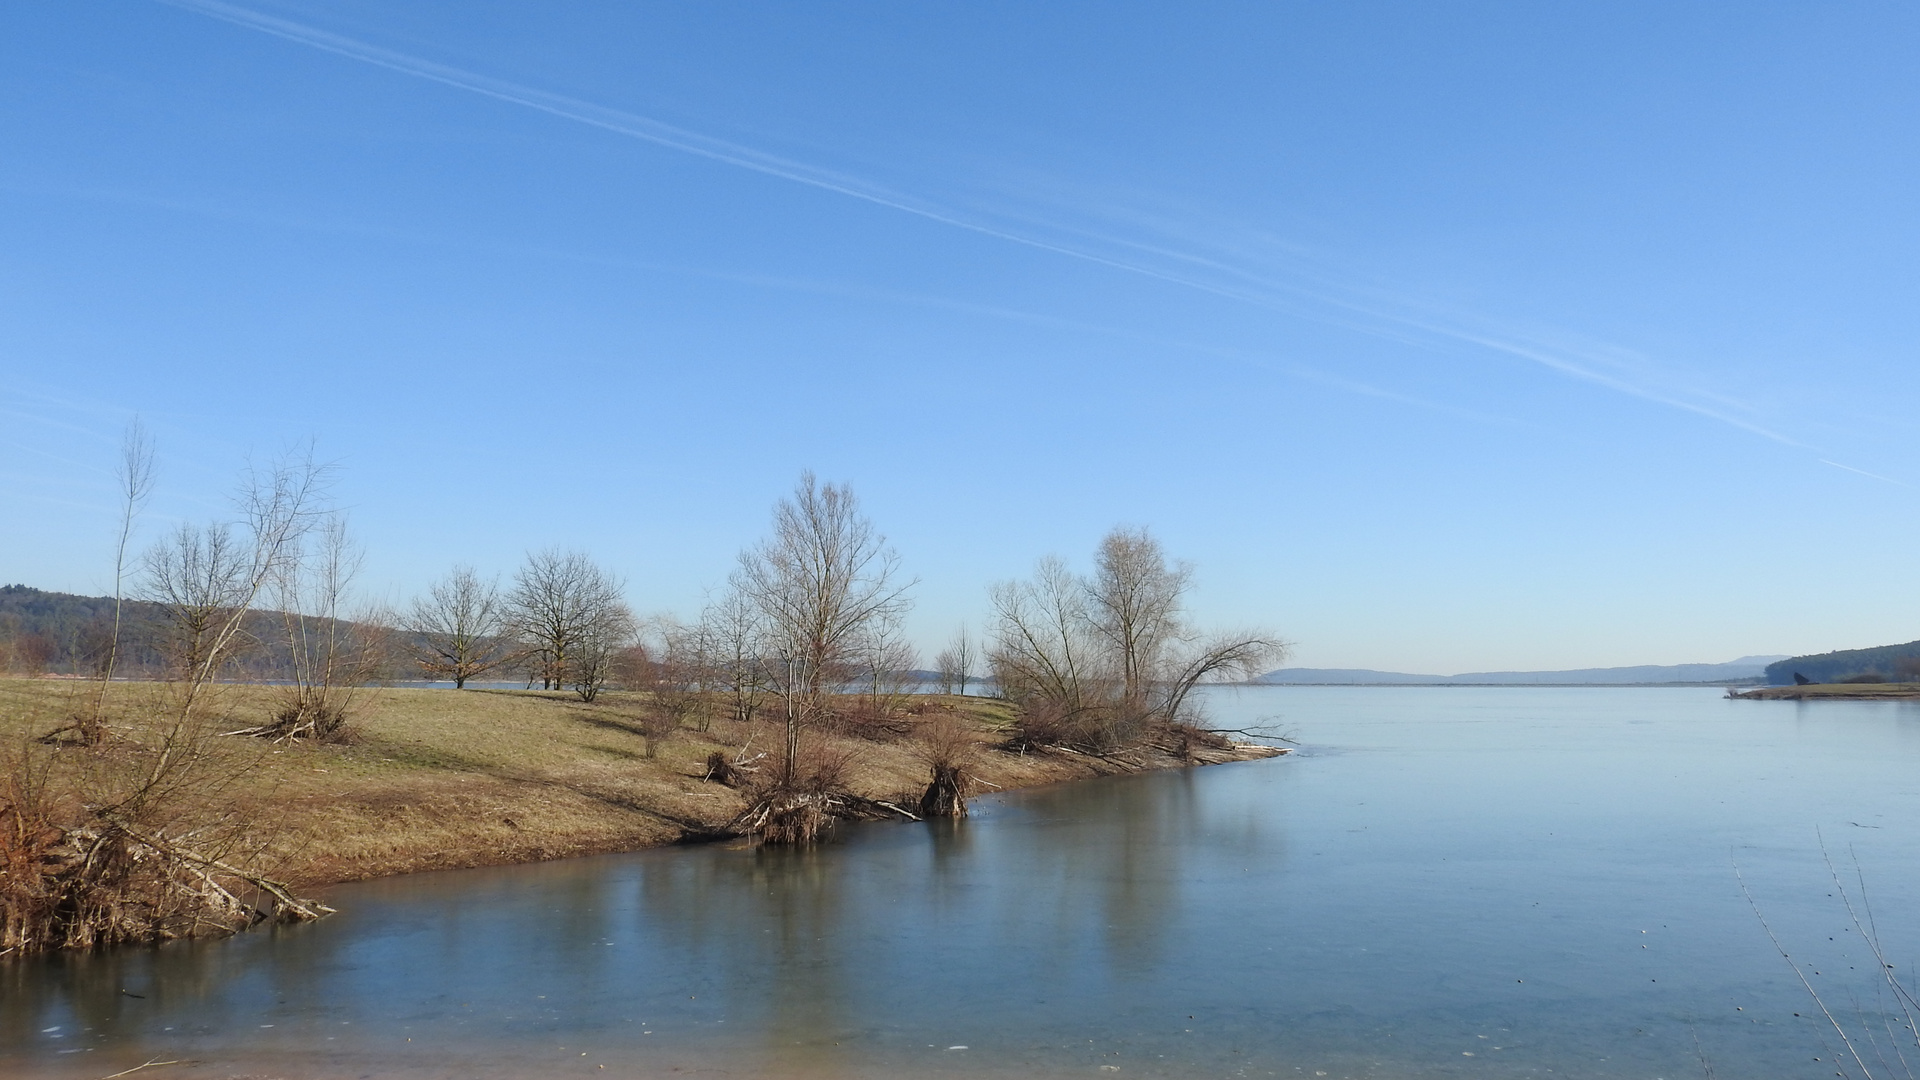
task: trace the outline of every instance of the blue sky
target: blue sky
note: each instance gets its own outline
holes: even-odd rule
[[[1894,4],[440,4],[75,0],[0,11],[0,579],[95,593],[111,584],[112,461],[121,428],[136,412],[157,433],[163,474],[143,534],[220,514],[240,466],[307,437],[344,468],[338,491],[368,552],[367,590],[403,599],[458,560],[508,573],[529,547],[575,545],[626,575],[637,608],[691,614],[803,468],[852,485],[920,581],[913,632],[925,645],[984,615],[984,588],[1053,552],[1082,560],[1110,525],[1144,524],[1199,568],[1195,607],[1208,623],[1269,625],[1296,642],[1295,663],[1435,672],[1685,662],[1920,638],[1916,424],[1920,12]]]

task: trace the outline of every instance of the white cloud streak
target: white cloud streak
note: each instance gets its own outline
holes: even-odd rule
[[[1079,228],[1002,209],[989,212],[1002,219],[1023,220],[1035,231],[1077,237],[1082,244],[1062,242],[1010,227],[973,220],[959,211],[854,175],[820,167],[631,113],[458,68],[219,0],[157,0],[165,4],[360,62],[739,168],[862,201],[969,232],[1189,288],[1227,299],[1388,338],[1448,341],[1518,359],[1590,385],[1703,417],[1785,446],[1812,449],[1804,443],[1744,416],[1740,404],[1700,390],[1661,387],[1672,379],[1637,379],[1619,371],[1619,350],[1529,340],[1529,336],[1473,325],[1486,321],[1469,315],[1423,312],[1413,303],[1326,280],[1303,284],[1196,251],[1189,237],[1166,243]],[[1088,242],[1187,268],[1176,272],[1087,248]],[[1355,384],[1356,391],[1399,400],[1401,395]],[[1343,386],[1346,382],[1315,372],[1315,379]],[[1168,232],[1163,222],[1149,231]]]
[[[1900,487],[1911,487],[1911,485],[1899,480],[1850,466],[1824,458],[1819,458],[1820,463],[1836,468]]]

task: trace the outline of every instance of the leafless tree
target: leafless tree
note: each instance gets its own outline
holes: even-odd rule
[[[168,627],[164,645],[174,677],[184,679],[200,668],[218,629],[244,601],[248,590],[249,555],[228,524],[215,523],[204,526],[182,524],[170,536],[148,549],[143,558],[144,573],[138,595],[162,608]]]
[[[963,626],[936,656],[935,663],[944,693],[965,695],[978,663],[977,648],[967,628]]]
[[[136,417],[126,428],[115,475],[121,505],[114,562],[114,606],[110,625],[89,636],[97,639],[88,650],[97,657],[100,682],[89,704],[73,713],[68,722],[41,737],[49,742],[66,739],[88,746],[97,746],[106,738],[105,699],[117,662],[122,631],[127,552],[137,514],[151,493],[154,475],[153,442]],[[75,656],[75,671],[80,666]]]
[[[658,745],[684,726],[708,731],[716,702],[716,672],[708,655],[700,625],[686,626],[668,616],[652,620],[648,641],[630,651],[637,661],[631,665],[635,673],[624,680],[629,689],[645,691],[648,699],[642,722],[648,740],[646,756],[655,757]]]
[[[1284,658],[1289,645],[1266,631],[1243,630],[1215,632],[1190,643],[1165,666],[1153,684],[1147,719],[1171,723],[1191,723],[1201,727],[1204,718],[1189,709],[1189,696],[1197,686],[1210,681],[1246,681],[1262,673]]]
[[[122,630],[127,552],[137,514],[151,494],[155,475],[155,453],[152,438],[136,416],[128,425],[124,435],[116,476],[121,503],[121,513],[116,542],[114,608],[112,628],[101,673],[101,684],[90,716],[80,726],[83,742],[96,743],[103,734],[102,712],[107,686],[111,682],[118,657]]]
[[[697,629],[715,689],[724,696],[734,721],[744,724],[751,723],[770,690],[771,682],[767,666],[768,649],[758,613],[749,598],[737,588],[729,588],[704,609]]]
[[[782,779],[791,784],[798,766],[801,731],[824,716],[828,689],[846,678],[869,631],[876,623],[899,617],[908,607],[907,591],[912,583],[898,580],[898,556],[859,509],[857,499],[847,485],[819,484],[811,471],[803,475],[792,496],[776,504],[772,535],[741,555],[732,584],[761,615],[776,689],[781,698],[786,731]]]
[[[1092,627],[1104,642],[1119,671],[1122,700],[1129,709],[1145,712],[1154,681],[1162,675],[1171,651],[1188,632],[1181,619],[1181,597],[1191,584],[1192,568],[1187,564],[1169,564],[1158,542],[1144,529],[1114,528],[1102,541],[1097,552],[1095,575],[1085,584]]]
[[[970,783],[964,768],[971,764],[978,747],[973,730],[950,710],[936,713],[916,731],[918,756],[929,768],[930,780],[919,801],[918,808],[922,818],[966,816]]]
[[[567,654],[564,669],[570,684],[583,701],[591,703],[610,680],[619,654],[634,642],[638,622],[625,602],[615,597],[590,609],[579,624]]]
[[[773,534],[742,555],[731,584],[759,616],[771,685],[780,702],[785,738],[776,772],[757,774],[749,785],[749,806],[735,819],[734,828],[773,844],[812,842],[834,817],[856,803],[842,788],[849,753],[810,743],[802,748],[802,733],[830,716],[828,694],[851,676],[877,628],[897,619],[906,609],[909,583],[898,579],[898,557],[862,513],[851,490],[843,485],[821,485],[806,472],[791,497],[775,505]]]
[[[431,585],[426,595],[414,599],[403,626],[415,661],[429,678],[452,680],[456,689],[463,689],[466,681],[499,667],[514,657],[505,622],[505,605],[499,593],[497,579],[481,579],[471,566],[457,565],[446,578]]]
[[[350,611],[351,588],[365,556],[350,538],[344,516],[333,511],[317,521],[307,538],[310,544],[295,545],[278,569],[273,593],[283,630],[289,679],[278,688],[281,702],[272,721],[244,733],[286,739],[328,739],[343,733],[363,686],[384,676],[386,617],[370,606]]]
[[[1084,583],[1058,558],[1042,558],[1031,581],[998,583],[989,593],[995,619],[989,664],[1000,693],[1020,706],[1028,736],[1042,742],[1085,741],[1105,726],[1104,713],[1112,708],[1118,678],[1093,625]]]
[[[239,549],[231,594],[232,601],[199,641],[197,656],[185,676],[176,725],[191,728],[198,699],[244,634],[248,614],[262,594],[298,567],[305,538],[331,514],[327,496],[336,472],[332,465],[315,461],[310,446],[286,454],[265,469],[251,468],[245,473],[237,501],[246,537]]]
[[[889,624],[874,629],[861,651],[864,670],[861,680],[862,698],[859,720],[866,725],[878,729],[901,731],[895,721],[913,690],[916,679],[914,671],[919,661],[918,654],[911,644],[899,637],[895,627]]]
[[[1102,540],[1092,578],[1078,578],[1057,559],[1043,560],[1033,581],[998,584],[991,593],[996,620],[990,663],[1004,693],[1020,705],[1028,734],[1040,741],[1079,741],[1103,748],[1127,743],[1154,725],[1192,723],[1191,692],[1204,681],[1255,674],[1284,654],[1285,643],[1262,631],[1201,635],[1187,624],[1182,600],[1192,581],[1191,566],[1168,562],[1158,543],[1144,530],[1115,529]]]
[[[614,652],[629,643],[636,624],[622,597],[624,583],[580,552],[551,548],[529,554],[507,598],[507,620],[539,663],[538,677],[545,689],[558,689],[571,684],[590,702],[608,677]]]

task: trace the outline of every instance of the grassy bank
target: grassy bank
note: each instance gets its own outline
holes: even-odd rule
[[[216,740],[217,768],[238,777],[238,799],[275,819],[280,876],[302,887],[420,870],[504,864],[633,849],[710,836],[745,806],[737,791],[703,780],[710,752],[751,755],[780,741],[773,719],[750,725],[717,719],[707,731],[682,729],[651,748],[640,723],[644,701],[634,695],[608,691],[590,705],[567,693],[394,688],[368,691],[346,743],[278,745],[242,736]],[[915,699],[906,727],[945,713],[959,718],[978,745],[968,772],[982,792],[1123,772],[1264,756],[1260,753],[1152,747],[1101,757],[1061,750],[1021,753],[1003,750],[1013,718],[1004,703],[980,698],[930,696]],[[822,735],[819,739],[852,755],[847,786],[856,794],[911,806],[927,783],[928,771],[910,734],[875,739]],[[90,699],[99,684],[0,678],[0,737],[14,740],[53,729]],[[125,738],[143,739],[153,717],[164,715],[168,686],[116,682],[106,700],[110,725]],[[277,691],[270,686],[218,686],[209,707],[226,728],[249,727],[268,716]]]
[[[1920,683],[1835,683],[1788,686],[1770,686],[1728,695],[1736,698],[1762,700],[1889,700],[1920,698]]]

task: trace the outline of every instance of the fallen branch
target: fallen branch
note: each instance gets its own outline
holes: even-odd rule
[[[271,918],[286,922],[315,920],[334,913],[335,909],[319,902],[295,897],[283,883],[171,843],[159,837],[146,834],[124,822],[113,822],[125,835],[159,854],[182,862],[218,894],[235,904],[253,911],[258,917],[255,921]],[[274,900],[273,911],[267,912],[241,901],[195,866],[215,870],[246,883]]]
[[[120,1077],[126,1076],[145,1068],[162,1066],[181,1063],[180,1059],[165,1061],[151,1060],[135,1067],[101,1078],[101,1080],[115,1080]]]

